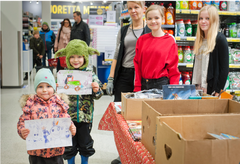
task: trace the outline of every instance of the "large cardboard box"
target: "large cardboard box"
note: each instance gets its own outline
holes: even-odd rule
[[[147,100],[151,100],[149,99],[135,99],[127,98],[126,95],[131,94],[133,93],[122,93],[121,97],[122,103],[122,112],[121,112],[123,116],[125,119],[126,120],[141,120],[142,118],[142,101]],[[151,99],[154,101],[160,100],[158,99]]]
[[[239,103],[235,101],[222,99],[213,99],[205,100],[201,99],[203,100],[163,100],[159,101],[145,100],[142,105],[142,139],[141,141],[148,150],[155,160],[155,145],[156,135],[155,137],[156,131],[156,117],[159,116],[183,115],[196,114],[212,114],[217,113],[221,114],[226,113],[240,113],[240,103]]]
[[[209,115],[179,116],[157,117],[156,123],[157,125],[156,153],[155,160],[156,164],[240,164],[240,139],[229,139],[223,140],[211,139],[207,139],[207,133],[211,133],[218,134],[223,133],[232,135],[240,138],[240,114],[211,114]]]

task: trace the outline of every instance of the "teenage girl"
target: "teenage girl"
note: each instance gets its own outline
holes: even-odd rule
[[[141,36],[138,40],[136,46],[136,54],[134,58],[135,74],[135,79],[134,90],[135,92],[147,89],[157,88],[162,90],[162,85],[173,84],[179,84],[180,74],[178,68],[178,50],[177,45],[173,36],[169,34],[164,33],[161,27],[164,17],[164,13],[159,5],[151,5],[147,10],[145,14],[147,25],[152,31],[151,33]]]

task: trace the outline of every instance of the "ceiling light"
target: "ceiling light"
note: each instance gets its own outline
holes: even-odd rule
[[[36,3],[37,4],[39,4],[38,0]]]
[[[91,3],[90,1],[90,5],[93,5],[92,1]]]

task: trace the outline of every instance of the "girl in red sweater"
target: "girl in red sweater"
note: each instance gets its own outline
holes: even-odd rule
[[[179,84],[180,74],[178,68],[178,50],[177,45],[173,36],[169,34],[164,33],[161,27],[164,16],[163,12],[160,6],[156,5],[151,5],[147,10],[145,14],[146,19],[148,27],[152,30],[152,32],[141,36],[138,40],[136,46],[136,54],[134,58],[135,73],[135,77],[134,92],[140,91],[146,89],[150,89],[155,88],[162,89],[162,85],[173,84]]]

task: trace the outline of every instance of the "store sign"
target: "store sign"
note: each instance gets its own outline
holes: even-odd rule
[[[90,6],[90,2],[84,2],[80,3],[78,2],[74,3],[70,2],[54,1],[51,1],[51,19],[62,19],[66,18],[73,19],[73,12],[76,11],[80,11],[82,15],[82,19],[88,19],[89,12],[90,8],[99,9],[108,9],[110,3],[106,3],[102,4],[102,2],[95,2],[91,5]]]
[[[103,18],[104,20],[103,15],[89,15],[89,23],[87,24],[92,25],[101,25],[102,27],[103,23]]]

